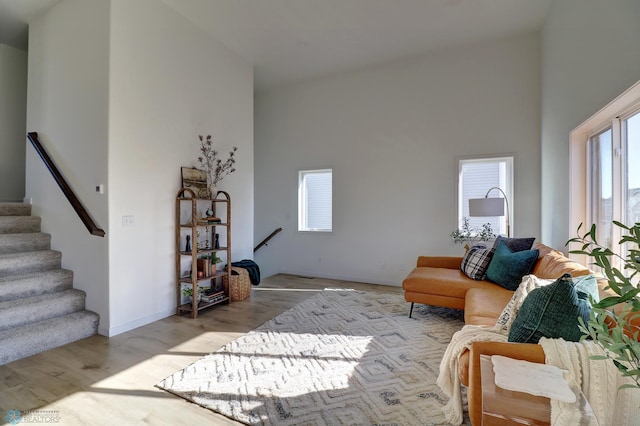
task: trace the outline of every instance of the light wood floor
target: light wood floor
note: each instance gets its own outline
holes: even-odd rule
[[[220,306],[201,312],[197,319],[173,316],[111,338],[96,336],[5,365],[0,367],[0,419],[4,421],[7,410],[41,410],[54,411],[54,416],[58,416],[60,425],[136,425],[140,424],[163,425],[234,425],[238,423],[154,387],[161,380],[238,337],[325,288],[341,287],[384,292],[401,292],[401,288],[360,283],[283,275],[266,278],[258,287],[253,287],[251,297],[245,301]]]

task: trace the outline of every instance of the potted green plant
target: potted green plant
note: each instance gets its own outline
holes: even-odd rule
[[[577,231],[578,236],[569,240],[566,244],[575,243],[581,244],[580,249],[570,251],[571,253],[585,255],[592,259],[594,264],[598,266],[607,281],[607,287],[615,294],[596,302],[592,301],[592,310],[589,321],[585,323],[580,317],[581,329],[585,334],[584,338],[590,337],[605,350],[606,355],[596,359],[610,359],[625,377],[630,377],[635,384],[625,384],[621,388],[640,388],[640,327],[640,300],[638,282],[640,275],[640,223],[635,223],[632,227],[613,220],[614,225],[620,228],[624,234],[618,244],[627,250],[624,257],[599,244],[596,235],[596,225],[592,225],[587,233],[580,235],[582,224]],[[613,258],[618,260],[620,267],[614,266]]]
[[[187,285],[189,286],[183,286],[182,291],[182,295],[187,298],[187,303],[191,303],[193,299],[193,289],[191,285]],[[197,287],[197,301],[200,302],[201,295],[201,291],[200,287]]]
[[[477,241],[487,241],[495,237],[490,223],[483,224],[481,229],[470,227],[470,220],[468,217],[464,217],[462,227],[453,231],[450,235],[454,242],[464,244],[465,251],[470,248],[470,242]]]
[[[218,257],[216,253],[214,251],[211,256],[212,273],[215,274],[216,270],[217,269],[216,264],[222,262],[222,259]]]

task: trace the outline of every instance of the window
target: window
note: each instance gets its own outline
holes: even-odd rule
[[[607,247],[612,248],[611,240],[612,210],[612,190],[613,192],[612,171],[613,156],[612,149],[612,129],[609,127],[603,131],[589,138],[588,145],[589,152],[588,157],[590,160],[592,173],[589,178],[589,199],[592,201],[588,207],[590,220],[597,225],[597,240]]]
[[[322,170],[308,170],[299,172],[298,183],[298,231],[305,231],[332,232],[332,169],[324,169]]]
[[[596,225],[597,239],[600,244],[615,251],[620,249],[618,242],[622,236],[618,227],[612,226],[614,220],[631,225],[640,221],[640,81],[604,108],[571,132],[570,149],[571,171],[570,179],[571,207],[570,215],[572,238],[579,224],[584,224],[581,231],[586,232],[592,224]],[[626,253],[617,253],[624,257]]]
[[[458,229],[462,226],[463,218],[468,217],[471,228],[482,228],[483,224],[490,223],[495,235],[507,235],[507,215],[496,217],[469,217],[469,199],[485,197],[491,188],[497,187],[506,194],[509,210],[513,207],[513,167],[514,158],[511,154],[503,156],[464,158],[458,159]],[[488,194],[489,197],[503,197],[505,196],[495,189]],[[513,216],[510,210],[508,214],[511,229],[513,229]]]

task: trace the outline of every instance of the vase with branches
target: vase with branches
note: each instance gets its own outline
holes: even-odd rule
[[[238,147],[234,146],[230,152],[226,160],[219,157],[219,152],[214,148],[211,134],[204,137],[199,134],[200,148],[201,155],[197,158],[200,166],[203,167],[207,176],[207,183],[210,189],[211,197],[215,198],[217,184],[226,176],[236,171],[234,166],[236,161],[235,156]]]
[[[640,289],[637,284],[640,273],[640,223],[629,226],[613,220],[614,225],[620,228],[624,234],[618,244],[626,249],[623,256],[600,244],[597,240],[596,225],[592,225],[588,231],[581,235],[582,223],[577,230],[578,236],[569,240],[567,244],[575,243],[580,245],[579,249],[571,250],[570,253],[585,255],[593,261],[607,281],[607,288],[614,294],[596,302],[592,301],[592,311],[589,319],[586,323],[579,317],[580,327],[586,338],[590,338],[605,350],[606,355],[596,359],[611,360],[623,376],[631,378],[635,384],[624,384],[621,388],[640,388]],[[619,267],[613,266],[619,262]]]

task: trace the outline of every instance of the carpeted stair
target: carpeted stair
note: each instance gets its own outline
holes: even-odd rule
[[[20,203],[0,203],[0,365],[97,334],[99,318],[96,313],[85,310],[85,292],[73,288],[73,272],[61,268],[61,253],[50,249],[51,236],[40,232],[40,218],[31,216],[31,205]]]

